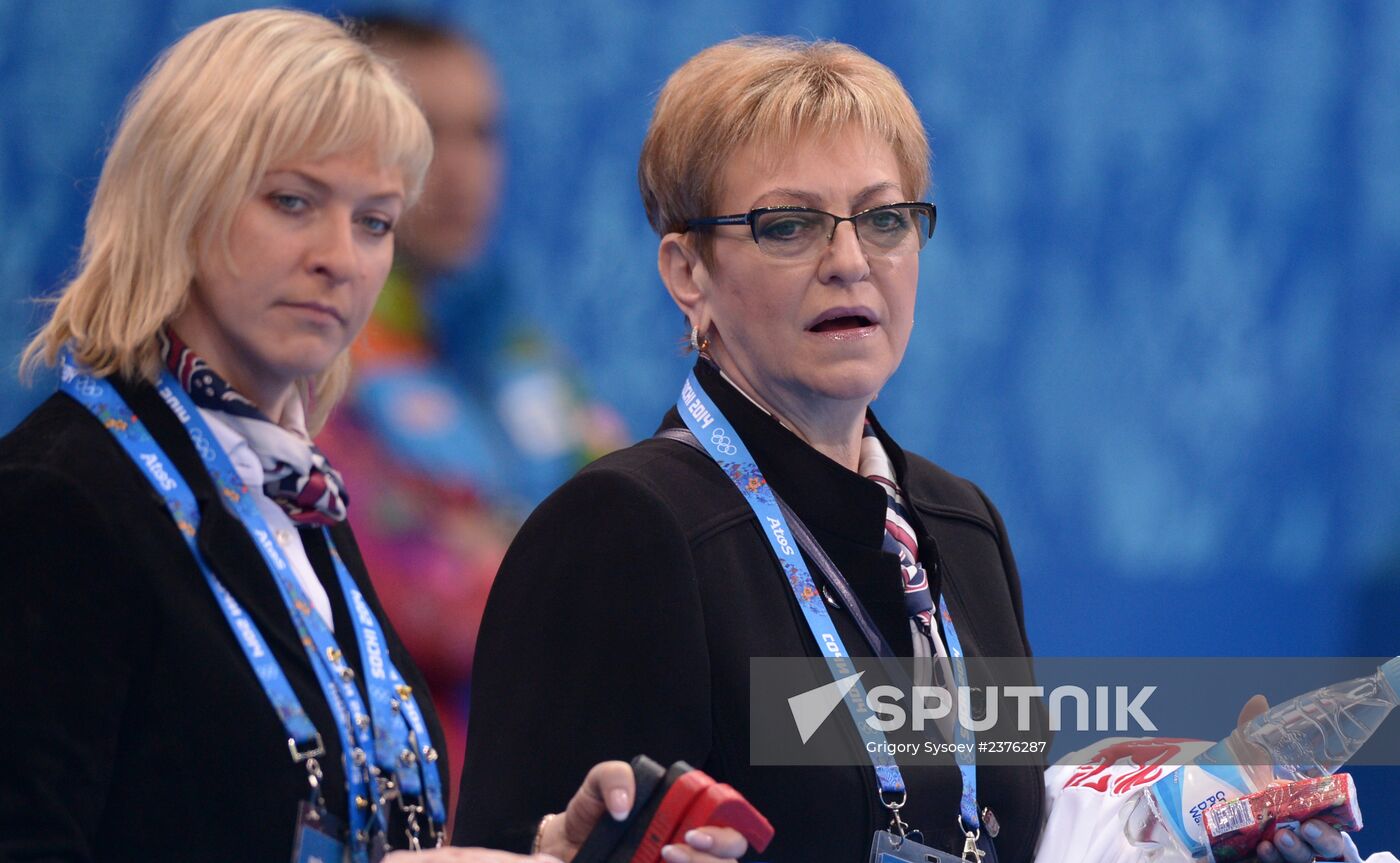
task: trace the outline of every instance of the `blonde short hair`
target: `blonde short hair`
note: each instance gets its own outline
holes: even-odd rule
[[[129,98],[89,210],[77,274],[62,291],[50,319],[24,350],[21,369],[28,377],[41,362],[52,365],[65,345],[94,373],[154,381],[161,371],[157,333],[185,308],[201,245],[225,249],[234,214],[275,162],[323,157],[371,148],[383,165],[400,168],[410,203],[417,195],[432,155],[431,135],[416,102],[388,65],[341,25],[311,13],[268,9],[226,15],[200,26],[165,51]],[[348,351],[301,390],[309,403],[308,424],[316,431],[349,381]]]
[[[642,149],[639,167],[639,184],[648,219],[659,235],[685,231],[685,220],[710,216],[721,192],[724,165],[735,150],[757,140],[776,154],[804,134],[836,132],[852,122],[890,144],[900,169],[905,194],[912,200],[921,197],[929,186],[929,146],[921,120],[902,84],[891,70],[850,45],[829,41],[805,41],[793,38],[741,37],[712,46],[691,58],[671,76],[660,93]],[[697,235],[701,254],[708,258],[708,234]]]

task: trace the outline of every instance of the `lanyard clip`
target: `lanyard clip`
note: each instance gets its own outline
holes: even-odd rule
[[[890,832],[901,839],[905,838],[910,833],[910,825],[902,820],[900,812],[907,800],[907,791],[900,791],[897,801],[892,795],[887,798],[885,790],[879,789],[879,800],[884,807],[891,812],[891,819],[889,827]]]
[[[320,805],[324,806],[324,798],[320,788],[323,777],[323,772],[319,765],[317,757],[325,754],[323,739],[318,731],[314,736],[314,741],[299,747],[297,741],[293,738],[288,738],[288,745],[291,756],[294,763],[304,763],[307,770],[312,799]]]
[[[323,740],[319,732],[315,732],[314,742],[310,742],[300,747],[294,738],[288,738],[288,748],[294,763],[299,763],[316,758],[325,754]]]
[[[307,756],[304,761],[308,774],[308,781],[310,788],[310,799],[313,805],[311,812],[315,814],[318,807],[323,809],[325,805],[324,795],[321,788],[323,773],[316,758]]]
[[[405,814],[406,823],[405,834],[408,840],[409,851],[422,851],[421,836],[421,827],[418,821],[418,816],[424,812],[424,807],[420,804],[407,804],[401,796],[400,801],[400,807]]]
[[[375,786],[378,792],[379,806],[384,806],[390,801],[400,799],[400,791],[393,777],[382,772],[377,768],[371,768],[371,774],[375,782]]]
[[[981,833],[980,827],[973,831],[967,830],[960,814],[957,820],[958,828],[966,836],[961,858],[966,863],[979,863],[987,853],[979,849],[978,844]]]

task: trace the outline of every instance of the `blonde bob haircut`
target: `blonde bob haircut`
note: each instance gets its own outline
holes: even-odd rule
[[[400,168],[409,203],[416,198],[432,154],[431,133],[413,97],[387,64],[341,25],[310,13],[268,9],[228,15],[201,25],[165,51],[129,98],[101,174],[87,220],[76,276],[63,288],[50,319],[24,350],[20,369],[29,378],[40,364],[54,365],[65,346],[97,376],[117,375],[154,382],[161,372],[157,333],[184,309],[202,249],[228,251],[228,235],[236,212],[275,163],[371,150],[382,165]],[[318,431],[349,380],[348,350],[319,375],[300,384],[311,432]]]
[[[741,37],[706,48],[673,73],[659,94],[639,160],[639,186],[649,222],[659,235],[684,231],[686,220],[711,216],[720,195],[725,163],[737,149],[756,141],[767,158],[777,158],[802,135],[834,133],[852,123],[891,145],[908,200],[920,199],[930,182],[928,138],[913,103],[893,71],[851,46],[833,41],[805,41],[793,38]],[[709,233],[695,235],[700,255],[711,264]]]

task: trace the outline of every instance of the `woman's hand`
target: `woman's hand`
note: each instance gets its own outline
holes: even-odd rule
[[[1257,846],[1256,853],[1262,863],[1308,863],[1316,858],[1342,860],[1346,863],[1362,863],[1359,852],[1350,837],[1320,820],[1311,820],[1304,823],[1297,832],[1287,829],[1277,830],[1273,841],[1264,841]],[[1269,705],[1264,695],[1255,695],[1246,703],[1239,716],[1238,725],[1241,729],[1250,721],[1267,710]],[[1267,753],[1260,753],[1267,758]]]
[[[1287,829],[1277,830],[1273,842],[1265,841],[1258,845],[1257,854],[1262,863],[1306,863],[1318,858],[1344,861],[1348,863],[1363,863],[1359,851],[1350,837],[1319,820],[1309,820],[1303,824],[1297,832]]]
[[[632,807],[635,789],[631,765],[621,761],[611,761],[594,765],[562,815],[549,817],[544,826],[539,847],[540,851],[566,861],[571,860],[601,818],[606,814],[618,821],[625,820]],[[747,849],[746,840],[734,829],[717,827],[703,827],[687,832],[684,843],[664,846],[661,857],[668,863],[718,863],[739,858]]]

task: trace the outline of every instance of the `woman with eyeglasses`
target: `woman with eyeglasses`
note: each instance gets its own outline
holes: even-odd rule
[[[856,862],[887,845],[998,853],[1003,861],[1030,860],[1041,824],[1043,770],[1035,764],[974,768],[953,760],[902,769],[868,750],[843,706],[816,731],[813,743],[851,740],[858,755],[845,766],[770,766],[750,723],[750,659],[772,657],[925,657],[916,667],[951,685],[966,678],[964,657],[1028,657],[1018,576],[1001,518],[978,487],[899,447],[870,407],[905,355],[913,323],[921,250],[934,232],[936,208],[922,199],[929,187],[929,150],[920,117],[891,71],[849,45],[747,37],[708,48],[676,71],[660,94],[641,155],[639,178],[646,211],[659,236],[659,273],[685,320],[697,361],[656,437],[594,462],[540,506],[515,540],[493,587],[478,645],[471,735],[493,741],[468,752],[458,818],[460,840],[523,847],[535,814],[568,798],[568,777],[593,760],[643,753],[664,762],[681,759],[736,787],[770,819],[777,831],[765,860]],[[522,759],[552,765],[536,782],[511,785],[506,780]],[[791,694],[834,681],[818,662],[819,673],[800,670]]]
[[[443,735],[420,675],[375,596],[351,530],[343,480],[311,440],[344,387],[349,346],[364,324],[391,267],[394,225],[419,192],[433,150],[427,122],[391,67],[344,28],[317,15],[259,9],[220,18],[196,28],[164,53],[132,96],[105,162],[89,215],[79,269],[26,353],[27,367],[58,366],[59,389],[0,444],[0,860],[371,861],[390,849],[425,850],[428,860],[503,863],[523,857],[482,848],[443,848],[449,802]],[[533,839],[534,861],[570,859],[598,820],[627,813],[635,787],[626,763],[601,763],[575,775],[582,784]],[[717,863],[744,853],[743,837],[731,830],[703,826],[686,835],[691,859]],[[527,758],[505,784],[528,785],[541,762]]]

